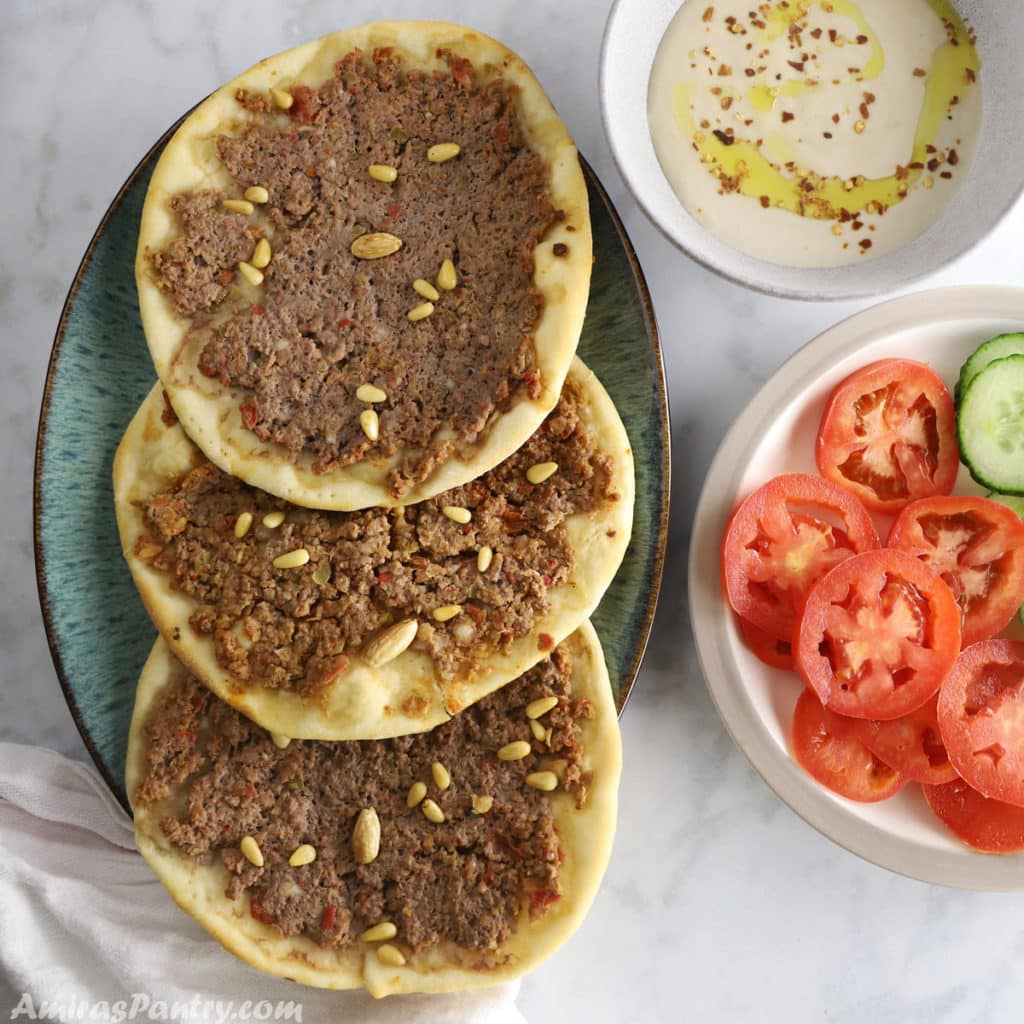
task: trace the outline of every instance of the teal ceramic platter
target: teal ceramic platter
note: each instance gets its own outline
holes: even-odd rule
[[[121,556],[115,519],[111,477],[113,456],[124,429],[155,380],[139,317],[133,269],[139,220],[150,174],[174,127],[147,154],[118,193],[94,235],[71,286],[56,333],[41,410],[35,468],[35,547],[40,601],[54,663],[70,709],[89,752],[115,795],[127,807],[123,775],[136,679],[156,636]],[[592,170],[585,165],[593,223],[595,260],[590,302],[578,352],[603,381],[623,417],[635,455],[637,487],[633,536],[624,563],[593,619],[603,645],[620,712],[638,671],[650,629],[660,583],[667,532],[669,483],[669,439],[667,398],[655,322],[643,274],[617,214]]]

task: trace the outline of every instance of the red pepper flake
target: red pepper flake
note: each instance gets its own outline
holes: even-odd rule
[[[840,121],[840,114],[836,113],[832,115],[832,119],[833,123],[838,124]]]
[[[552,584],[552,576],[548,574],[544,574],[542,577],[542,581],[545,587],[549,588]]]
[[[919,67],[915,67],[913,71],[913,77],[926,77],[927,72],[923,69]]]
[[[966,68],[966,78],[969,83],[974,83],[976,80],[976,75],[975,71],[971,68]]]
[[[247,781],[243,794],[246,798],[251,799],[257,797],[257,791],[253,783]]]
[[[549,890],[534,890],[530,896],[530,914],[531,918],[536,918],[542,915],[548,908],[552,904],[560,898],[558,893],[553,892]]]
[[[952,173],[948,171],[942,171],[939,176],[943,179],[949,180],[953,177]]]
[[[336,908],[332,905],[327,905],[324,910],[321,921],[322,930],[326,932],[330,931],[334,928],[336,921]]]
[[[761,195],[759,200],[762,207],[766,209],[770,207],[770,197],[767,195]]]
[[[217,278],[218,282],[223,285],[231,284],[235,276],[235,271],[227,269],[219,273]]]
[[[332,670],[324,677],[323,682],[327,683],[331,682],[341,675],[350,663],[348,657],[342,656]]]
[[[743,73],[748,77],[755,77],[756,71],[752,68],[746,68]]]
[[[392,202],[387,209],[388,217],[394,220],[404,217],[404,207],[400,204],[396,202]]]
[[[257,316],[261,316],[265,314],[265,309],[262,305],[258,304],[253,304],[250,308],[251,314]]]
[[[863,238],[858,243],[861,249],[866,251],[872,247],[872,240],[869,238]]]
[[[859,107],[859,111],[861,115],[861,117],[865,120],[869,119],[870,115],[870,108],[866,102],[862,102]]]
[[[811,37],[815,39],[819,39],[823,34],[823,30],[819,27],[814,29],[810,33]]]
[[[803,72],[805,66],[803,61],[787,61],[787,64],[792,67],[799,72]]]
[[[856,43],[860,45],[864,45],[868,43],[868,36],[861,34],[856,37]]]
[[[240,404],[239,409],[243,425],[246,429],[253,430],[258,421],[259,415],[257,406],[254,401],[248,401]]]
[[[795,116],[792,112],[787,111],[783,111],[781,115],[781,119],[783,123],[785,123],[794,120]]]
[[[959,157],[957,152],[955,149],[951,149],[947,155],[947,162],[952,166],[956,166],[959,162]]]
[[[392,578],[392,574],[387,571],[381,571],[376,576],[376,580],[378,584],[386,584]]]
[[[552,650],[554,646],[554,639],[550,634],[544,633],[540,633],[538,637],[538,649],[545,652]]]
[[[350,318],[345,317],[338,321],[337,326],[340,328],[349,328],[354,326],[354,322]]]
[[[828,29],[829,40],[834,43],[835,43],[838,37],[838,33],[836,29]]]
[[[553,254],[557,257],[566,257],[570,251],[568,247],[565,243],[559,242],[555,242],[552,248]]]
[[[714,13],[714,6],[709,6],[704,10],[702,17],[702,22],[709,22],[712,20]]]

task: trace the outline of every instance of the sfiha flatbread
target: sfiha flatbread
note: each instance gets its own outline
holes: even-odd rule
[[[303,506],[344,510],[415,502],[477,477],[521,446],[555,405],[576,348],[587,302],[592,253],[587,193],[573,141],[528,67],[500,43],[467,28],[435,22],[383,22],[336,33],[264,60],[212,94],[190,114],[167,146],[152,175],[141,222],[136,273],[144,331],[159,376],[187,433],[217,467],[257,487]]]
[[[631,533],[634,483],[629,440],[612,402],[595,376],[577,358],[557,405],[526,444],[482,477],[412,506],[333,513],[294,506],[222,473],[191,443],[156,387],[136,415],[119,446],[114,465],[115,502],[123,550],[146,607],[175,654],[218,695],[265,727],[289,736],[322,739],[380,738],[425,730],[520,675],[578,627],[595,608],[622,560]]]
[[[616,818],[621,757],[620,736],[602,653],[593,628],[587,622],[544,661],[504,688],[430,733],[390,740],[334,743],[294,740],[284,747],[197,682],[158,639],[139,682],[128,751],[126,781],[133,806],[138,847],[180,907],[199,921],[225,948],[260,970],[312,985],[340,989],[364,986],[375,996],[406,992],[441,992],[483,986],[519,976],[551,955],[583,920],[609,860]]]

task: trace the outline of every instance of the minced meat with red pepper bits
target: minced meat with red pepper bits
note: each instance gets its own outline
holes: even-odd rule
[[[579,419],[580,395],[569,380],[555,409],[520,450],[479,479],[407,508],[328,512],[299,508],[230,477],[205,460],[143,507],[145,531],[135,546],[136,555],[170,576],[170,586],[196,602],[189,622],[197,634],[211,636],[219,663],[237,679],[311,695],[343,673],[350,657],[391,624],[413,618],[420,622],[415,643],[430,654],[442,677],[452,678],[472,663],[482,647],[502,648],[533,631],[536,622],[550,607],[550,591],[570,578],[576,561],[564,522],[568,517],[592,512],[614,501],[611,458],[599,452]],[[530,483],[528,471],[545,463],[552,474],[538,484]],[[550,650],[552,639],[541,632],[539,649]],[[291,568],[274,567],[282,556]]]
[[[316,472],[405,452],[388,485],[397,498],[452,454],[477,441],[492,417],[524,392],[534,399],[540,390],[532,337],[544,301],[533,286],[533,250],[560,216],[550,203],[545,165],[522,136],[513,89],[500,80],[479,85],[469,61],[443,51],[449,73],[407,70],[389,49],[367,56],[356,50],[337,63],[334,76],[317,89],[293,87],[287,113],[257,95],[240,92],[237,99],[255,118],[237,135],[220,135],[216,150],[239,192],[183,194],[171,201],[182,233],[164,250],[149,254],[156,281],[195,330],[207,334],[198,362],[202,373],[250,393],[238,408],[241,422],[261,440],[283,445],[293,457],[309,454]],[[261,269],[258,303],[238,296],[239,271],[251,277],[255,240],[267,237],[271,262]],[[402,248],[383,258],[359,259],[351,249],[358,236],[382,233],[399,238]],[[387,396],[375,406],[380,435],[373,441],[359,421],[367,406],[354,396],[360,385],[373,385]],[[434,311],[415,322],[407,315],[426,299],[412,287],[417,278],[428,283]],[[427,158],[430,146],[455,142],[459,154],[442,162]],[[455,267],[455,288],[433,288],[445,259]],[[256,187],[256,201],[235,211],[222,205]],[[395,169],[393,183],[370,176],[370,165]],[[453,439],[435,443],[434,434],[447,425]]]
[[[136,809],[182,791],[181,811],[162,817],[159,827],[174,846],[203,865],[219,861],[231,875],[225,893],[232,901],[249,891],[251,915],[287,936],[303,935],[324,947],[349,947],[367,929],[386,921],[396,925],[395,940],[414,952],[448,941],[471,950],[495,950],[508,937],[525,902],[535,919],[560,897],[559,865],[563,858],[549,795],[526,781],[537,772],[554,771],[559,789],[571,793],[578,807],[585,806],[590,779],[582,769],[581,722],[592,714],[588,700],[571,695],[572,655],[558,647],[549,659],[429,733],[378,741],[327,742],[294,740],[281,750],[266,732],[206,690],[182,668],[145,724],[146,769],[135,793]],[[379,821],[379,848],[369,863],[354,833],[362,811]],[[531,738],[526,706],[547,697],[555,705],[536,719],[544,728],[544,740]],[[529,754],[514,760],[501,760],[496,752],[516,741],[529,741]],[[316,859],[300,866],[288,865],[293,852],[308,843]],[[242,853],[242,841],[258,846],[260,867]],[[415,783],[424,783],[425,795],[411,808],[409,794]],[[439,807],[444,821],[427,820],[425,799]],[[445,767],[447,787],[437,784],[434,761]]]

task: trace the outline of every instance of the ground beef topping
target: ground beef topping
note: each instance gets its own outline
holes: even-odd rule
[[[403,509],[324,512],[295,507],[226,475],[205,460],[142,508],[145,528],[134,553],[170,577],[170,585],[196,602],[189,623],[198,634],[212,638],[219,663],[236,678],[311,695],[343,673],[351,656],[390,625],[413,617],[419,622],[415,644],[430,654],[443,678],[468,670],[482,650],[501,648],[534,631],[535,623],[551,606],[550,591],[570,578],[576,561],[564,522],[571,515],[592,512],[614,501],[611,458],[599,452],[579,419],[580,397],[571,381],[539,431],[514,455],[478,480]],[[526,471],[549,461],[558,469],[540,484],[530,484]],[[292,568],[275,568],[275,559],[296,551],[309,553],[307,562]],[[440,622],[433,613],[454,605],[460,612]],[[452,508],[469,511],[468,524],[449,518]],[[479,551],[489,547],[494,555],[482,572]],[[541,632],[537,645],[550,650],[551,639]]]
[[[136,790],[136,808],[173,797],[156,809],[163,832],[174,846],[203,865],[220,862],[231,875],[225,893],[232,901],[249,891],[251,915],[287,936],[304,935],[325,947],[349,947],[363,931],[385,920],[396,925],[396,941],[414,952],[446,941],[471,950],[496,950],[509,935],[524,904],[536,918],[562,895],[558,869],[563,857],[548,795],[525,782],[532,773],[552,770],[580,808],[585,806],[590,779],[582,767],[581,722],[592,715],[588,700],[570,694],[572,655],[558,647],[551,658],[431,732],[381,741],[326,742],[294,740],[281,750],[261,728],[217,698],[182,669],[146,722],[146,771]],[[368,864],[357,863],[353,836],[359,812],[373,808],[380,823],[379,854]],[[406,797],[418,781],[445,815],[441,823],[429,821],[420,805],[409,809]],[[558,700],[539,720],[545,739],[531,738],[526,705],[545,697]],[[496,752],[511,742],[529,740],[531,752],[519,760],[500,760]],[[240,844],[246,836],[253,837],[265,862],[259,868],[241,853]],[[304,843],[315,848],[313,863],[291,867],[288,858]],[[434,779],[434,761],[446,767],[451,784],[442,790]]]
[[[445,53],[451,73],[405,70],[390,49],[366,56],[356,50],[337,63],[334,76],[316,90],[298,86],[288,115],[245,92],[236,98],[255,118],[240,134],[218,138],[217,153],[241,194],[257,185],[270,195],[249,214],[225,211],[225,194],[185,194],[172,200],[182,235],[151,259],[157,283],[207,337],[198,362],[202,373],[249,392],[238,415],[260,440],[281,443],[294,457],[308,452],[318,473],[359,461],[404,453],[389,482],[397,498],[454,452],[477,441],[493,416],[523,392],[540,393],[532,336],[543,302],[533,285],[533,251],[559,215],[551,206],[544,163],[526,142],[517,116],[514,90],[500,80],[479,84],[468,60]],[[232,289],[239,260],[251,260],[255,233],[266,233],[273,255],[254,303],[252,289]],[[434,283],[446,258],[455,264],[457,285],[438,294],[432,314],[413,323],[407,314],[425,299],[411,287],[418,278]],[[356,237],[383,232],[401,239],[401,248],[384,259],[359,259],[350,251]],[[371,442],[358,417],[368,407],[354,396],[364,383],[382,389],[388,398],[377,405],[380,438]],[[459,155],[442,163],[427,159],[428,148],[444,141],[458,143]],[[396,168],[394,183],[377,181],[367,171],[371,164]],[[454,438],[442,444],[433,435],[447,425]],[[201,327],[228,297],[214,327]]]

